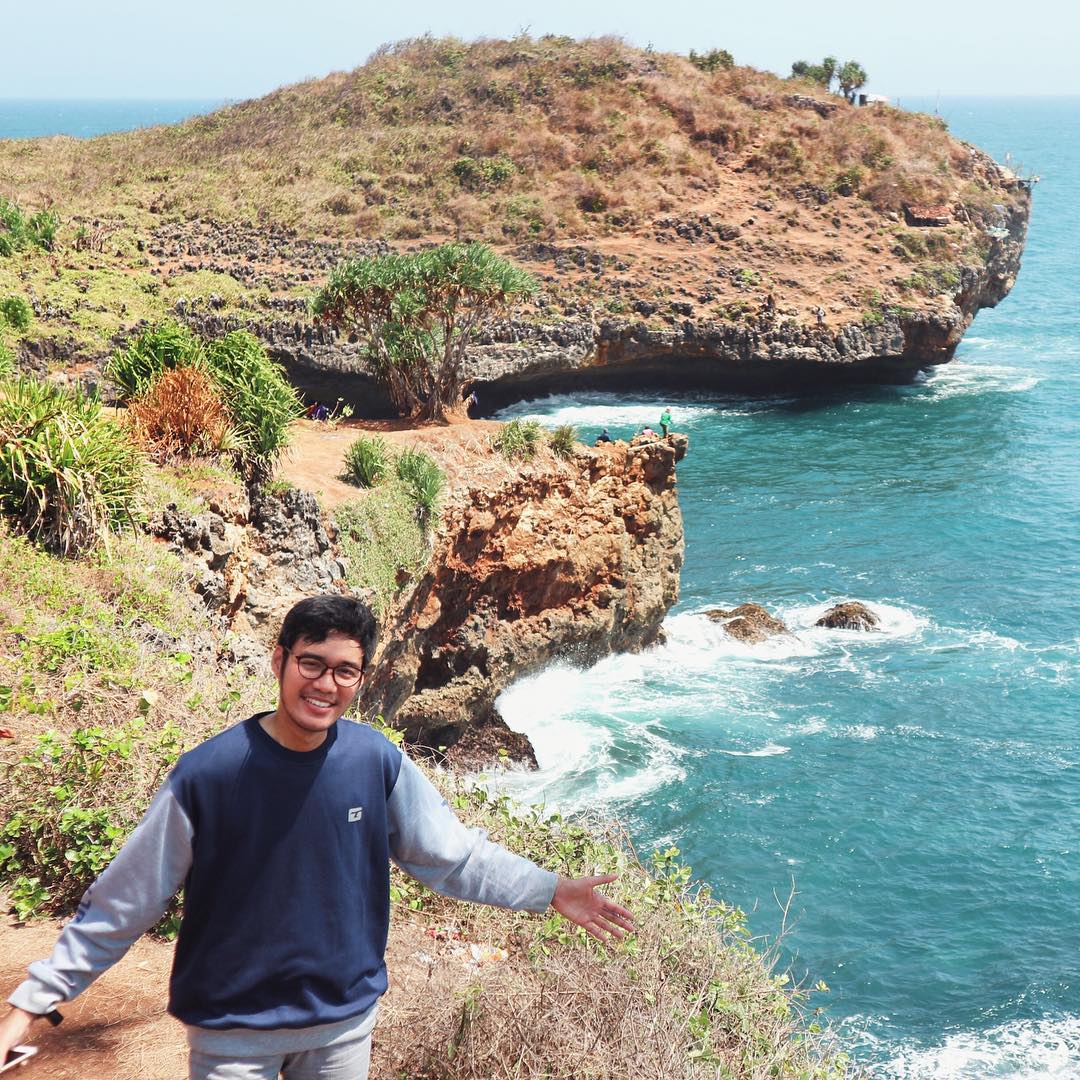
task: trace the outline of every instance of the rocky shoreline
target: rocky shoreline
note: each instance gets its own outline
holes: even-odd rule
[[[665,614],[677,600],[684,542],[674,469],[687,451],[687,437],[675,434],[666,439],[638,439],[597,448],[580,447],[568,462],[551,457],[499,469],[494,483],[490,468],[451,486],[425,570],[403,588],[383,620],[382,639],[360,702],[364,715],[381,717],[403,730],[408,741],[463,769],[480,768],[501,757],[536,763],[527,739],[508,730],[495,708],[496,696],[514,682],[559,658],[586,665],[612,652],[634,651],[657,641]],[[148,520],[145,528],[185,561],[194,588],[206,605],[231,663],[262,666],[280,618],[297,598],[324,589],[347,591],[346,565],[337,549],[333,512],[323,513],[311,492],[288,487],[272,492],[245,493],[240,488],[194,516],[171,506]],[[163,650],[179,647],[165,640]]]
[[[623,282],[611,282],[627,315],[615,316],[583,303],[551,305],[487,326],[470,350],[467,373],[487,413],[528,397],[588,390],[642,389],[691,392],[804,392],[862,383],[904,383],[924,368],[948,362],[979,309],[995,306],[1010,292],[1019,270],[1030,213],[1030,191],[1009,183],[1002,173],[1001,181],[1016,198],[996,206],[995,226],[985,229],[986,256],[982,264],[957,264],[949,269],[952,291],[934,304],[908,308],[886,303],[850,321],[831,316],[808,322],[803,312],[772,306],[769,296],[751,291],[738,319],[714,319],[694,301],[659,302],[650,290],[638,295]],[[245,326],[262,338],[295,385],[310,399],[346,401],[360,418],[392,416],[391,404],[366,368],[360,344],[310,320],[304,301],[280,299],[256,319],[220,314],[210,304],[178,307],[175,314],[207,337]],[[300,243],[300,247],[247,246],[212,230],[190,249],[201,258],[183,267],[238,271],[213,257],[215,250],[246,260],[298,259],[300,279],[309,280],[333,263],[328,245]],[[553,281],[566,266],[589,269],[606,281],[608,264],[598,251],[585,247],[536,246],[518,254],[543,281]],[[371,254],[377,245],[357,245],[349,254]]]

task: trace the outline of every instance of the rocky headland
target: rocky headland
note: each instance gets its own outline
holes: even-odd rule
[[[399,726],[409,741],[465,767],[480,767],[506,753],[512,760],[534,760],[527,740],[508,730],[495,709],[495,697],[515,680],[557,659],[584,665],[612,652],[634,651],[657,641],[663,618],[678,596],[684,534],[677,496],[675,466],[688,450],[685,435],[578,449],[567,461],[546,454],[523,466],[510,466],[464,424],[448,429],[416,429],[399,437],[449,463],[453,479],[422,571],[401,587],[384,616],[381,643],[362,697],[363,711]],[[297,598],[325,589],[346,589],[347,560],[338,547],[333,505],[323,513],[312,493],[293,486],[251,496],[239,487],[218,493],[207,509],[192,515],[172,505],[152,516],[146,527],[189,565],[191,582],[211,613],[230,662],[262,667],[282,615]],[[297,454],[316,451],[331,435],[305,424]],[[192,642],[162,640],[159,648],[192,650]]]
[[[845,382],[909,380],[920,368],[948,361],[977,311],[1007,296],[1019,269],[1030,208],[1030,183],[949,134],[940,119],[882,106],[859,108],[813,86],[746,68],[639,50],[615,39],[520,38],[504,42],[412,41],[381,51],[368,64],[177,125],[84,141],[62,138],[0,144],[4,191],[31,212],[44,197],[60,219],[53,250],[0,259],[0,291],[25,294],[36,317],[13,340],[22,365],[95,383],[104,357],[137,328],[169,314],[209,333],[245,325],[261,336],[308,397],[348,400],[359,416],[389,415],[388,403],[367,372],[361,345],[312,322],[306,303],[339,257],[481,238],[533,273],[541,287],[533,303],[485,330],[471,351],[469,373],[485,411],[530,394],[598,387],[727,390],[809,390]]]

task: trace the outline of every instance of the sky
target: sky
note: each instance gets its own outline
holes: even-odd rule
[[[719,47],[732,51],[737,62],[787,75],[794,59],[817,61],[826,55],[859,61],[871,76],[866,89],[896,99],[905,95],[1080,94],[1080,68],[1074,51],[1080,38],[1080,4],[1045,0],[1006,3],[1002,0],[916,0],[831,4],[806,0],[661,0],[517,0],[473,0],[456,4],[424,0],[398,4],[365,0],[185,0],[181,3],[156,3],[151,0],[0,0],[4,43],[0,68],[0,98],[190,98],[236,100],[260,96],[279,86],[359,66],[381,44],[428,33],[466,39],[552,33],[581,37],[615,33],[633,44],[682,53]]]

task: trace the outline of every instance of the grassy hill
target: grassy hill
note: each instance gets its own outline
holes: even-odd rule
[[[736,65],[707,70],[685,57],[637,49],[618,40],[520,37],[507,41],[417,40],[382,49],[361,68],[288,87],[185,123],[82,141],[62,137],[0,144],[0,193],[31,212],[50,205],[61,219],[53,253],[31,250],[0,261],[0,294],[28,294],[40,314],[34,327],[8,337],[52,341],[34,351],[60,362],[106,349],[113,335],[184,300],[256,322],[299,309],[344,244],[411,244],[455,238],[482,238],[529,262],[545,283],[537,314],[550,321],[584,308],[615,315],[646,299],[659,310],[646,318],[676,318],[669,305],[692,303],[699,317],[737,321],[767,293],[783,314],[809,326],[819,305],[829,323],[842,324],[888,302],[929,310],[952,301],[961,265],[982,265],[1001,206],[1021,197],[986,156],[949,136],[941,120],[885,107],[861,109],[815,87]],[[951,206],[952,224],[935,230],[908,229],[901,210],[912,203]]]

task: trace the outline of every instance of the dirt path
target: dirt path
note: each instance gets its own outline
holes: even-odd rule
[[[73,1003],[62,1006],[64,1023],[57,1029],[42,1021],[35,1024],[28,1041],[40,1047],[37,1057],[12,1075],[12,1080],[184,1080],[187,1076],[187,1043],[182,1025],[165,1012],[173,946],[143,937],[128,954]],[[390,989],[381,1001],[379,1022],[373,1045],[372,1080],[391,1080],[397,1076],[391,1065],[393,1039],[408,1039],[407,1019],[418,998],[435,993],[442,999],[459,992],[473,973],[455,954],[453,944],[433,941],[418,922],[393,921],[387,949]],[[0,1002],[24,979],[28,963],[49,955],[62,924],[51,920],[19,926],[6,919],[0,922]]]
[[[446,424],[416,425],[409,421],[346,421],[335,427],[303,419],[294,424],[292,446],[278,468],[278,475],[301,488],[315,492],[325,509],[362,496],[362,490],[341,480],[345,451],[359,435],[378,435],[394,446],[412,446],[429,452],[454,481],[467,475],[474,479],[485,471],[504,473],[508,466],[505,460],[491,452],[487,437],[502,426],[498,422],[453,418]]]
[[[161,1080],[179,1080],[186,1076],[186,1041],[181,1025],[165,1013],[165,995],[173,947],[144,938],[135,945],[122,963],[108,972],[74,1003],[63,1007],[64,1023],[55,1029],[41,1021],[34,1025],[30,1040],[40,1048],[38,1057],[15,1074],[17,1080]],[[28,964],[49,954],[61,925],[52,921],[18,928],[7,921],[0,925],[0,989],[4,998],[23,978]]]

